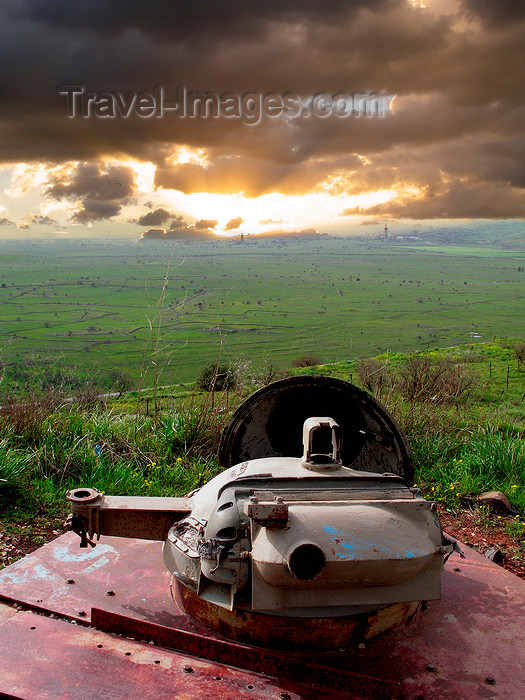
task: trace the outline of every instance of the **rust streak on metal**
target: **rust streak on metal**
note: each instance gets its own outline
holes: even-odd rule
[[[245,610],[228,610],[217,606],[199,597],[172,578],[172,594],[178,607],[192,619],[197,620],[220,637],[225,637],[240,642],[277,649],[290,650],[304,649],[306,640],[309,649],[321,649],[325,650],[356,645],[385,632],[405,625],[418,609],[418,602],[407,602],[385,607],[378,611],[335,617],[302,617],[288,618]]]
[[[177,650],[241,669],[258,673],[283,680],[299,681],[325,689],[339,691],[341,699],[346,695],[377,699],[398,697],[399,686],[397,682],[387,681],[366,675],[322,666],[301,660],[288,654],[275,652],[262,648],[207,637],[110,612],[93,608],[91,612],[92,625],[103,632],[119,634],[154,643],[164,647]]]
[[[121,638],[29,613],[20,613],[0,625],[0,647],[2,651],[2,672],[0,676],[0,697],[21,700],[61,698],[71,700],[93,700],[97,698],[112,698],[120,700],[131,698],[152,698],[156,700],[188,699],[195,700],[238,700],[242,698],[255,698],[259,700],[274,700],[284,694],[292,700],[338,700],[333,692],[310,688],[299,683],[282,683],[248,672],[226,667],[215,662],[195,658],[173,651]]]

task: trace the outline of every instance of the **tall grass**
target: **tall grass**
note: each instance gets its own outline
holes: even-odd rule
[[[105,492],[119,494],[180,495],[203,484],[221,470],[215,458],[224,415],[224,406],[220,403],[211,408],[208,396],[179,406],[175,412],[152,417],[120,414],[100,406],[89,410],[73,404],[63,404],[48,413],[25,401],[15,408],[0,413],[0,489],[0,507],[4,512],[34,508],[36,504],[52,505],[63,502],[66,490],[80,486],[91,486]]]
[[[499,490],[507,494],[516,509],[525,510],[525,444],[522,436],[516,431],[500,431],[496,428],[480,426],[475,430],[456,433],[450,432],[420,434],[412,437],[411,443],[415,459],[417,483],[433,496],[446,504],[456,505],[484,491]]]

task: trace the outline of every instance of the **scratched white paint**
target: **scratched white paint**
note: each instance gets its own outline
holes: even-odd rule
[[[5,570],[0,573],[0,582],[8,582],[13,584],[17,584],[24,583],[29,579],[29,573],[27,569],[19,571],[20,570]]]
[[[53,572],[47,569],[41,564],[36,564],[33,568],[33,574],[32,579],[37,580],[46,580],[51,581],[56,577]]]
[[[83,569],[80,573],[87,574],[91,573],[96,570],[106,565],[107,564],[111,563],[110,559],[106,556],[102,556],[94,562],[89,566]]]
[[[92,549],[78,550],[78,545],[74,545],[75,550],[71,551],[69,545],[60,545],[56,546],[53,552],[53,556],[56,561],[67,562],[83,562],[97,559],[103,555],[111,555],[105,559],[105,563],[111,561],[116,562],[119,558],[119,552],[109,544],[99,544],[97,547]]]

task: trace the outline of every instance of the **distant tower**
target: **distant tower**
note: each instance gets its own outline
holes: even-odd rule
[[[388,235],[388,228],[386,220],[384,223],[384,234],[386,238]]]

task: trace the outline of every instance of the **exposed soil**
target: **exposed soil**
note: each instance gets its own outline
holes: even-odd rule
[[[478,509],[461,509],[451,513],[440,507],[440,516],[443,528],[447,533],[480,553],[484,555],[492,549],[500,550],[503,556],[503,560],[500,565],[525,580],[525,532],[521,533],[520,539],[506,533],[504,529],[514,522],[513,516],[498,515],[491,513],[484,513]]]
[[[500,516],[484,513],[478,509],[461,509],[451,513],[440,507],[440,516],[444,530],[457,539],[484,555],[490,550],[495,548],[500,550],[504,556],[501,566],[525,580],[525,534],[522,533],[521,539],[511,536],[505,532],[505,527],[514,521],[512,516]],[[14,562],[22,556],[26,555],[65,532],[64,518],[51,517],[43,513],[34,516],[24,523],[0,522],[0,568]]]
[[[13,563],[21,557],[31,553],[46,543],[56,538],[65,532],[64,522],[65,518],[49,516],[43,513],[36,515],[24,522],[0,522],[0,569]]]

